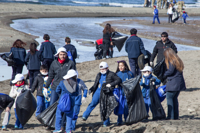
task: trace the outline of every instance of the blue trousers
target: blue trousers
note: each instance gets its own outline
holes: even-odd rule
[[[138,64],[138,58],[129,58],[129,63],[131,70],[131,71],[134,75],[136,78],[137,75],[141,74]]]
[[[154,15],[153,19],[153,23],[155,23],[155,22],[156,17],[158,22],[160,25],[159,16],[158,15]]]
[[[147,115],[149,111],[149,107],[151,110],[151,102],[150,98],[144,98],[144,101],[147,113]]]
[[[45,105],[44,100],[45,100],[44,96],[37,96],[37,103],[36,114],[35,112],[36,117],[45,110]]]
[[[19,119],[16,112],[16,108],[14,108],[16,120],[15,125],[16,126],[21,129],[23,129],[23,127],[19,120]]]
[[[184,23],[186,23],[186,18],[183,18]]]
[[[99,102],[101,89],[97,89],[93,96],[91,103],[89,104],[85,112],[83,113],[83,117],[85,117],[87,119],[92,111],[98,104]],[[110,124],[110,122],[109,117],[107,120],[103,122],[103,125],[107,125],[106,126]]]
[[[51,90],[50,104],[50,106],[54,103],[59,99],[59,95],[57,94],[55,90]]]
[[[124,109],[124,118],[125,122],[128,115],[129,111],[128,113],[128,107],[127,102],[125,102]],[[119,123],[119,124],[123,122],[122,117],[122,115],[118,115],[118,118],[117,123]]]
[[[50,102],[45,102],[45,109],[44,110],[48,108],[50,104]]]
[[[29,70],[29,74],[30,88],[31,88],[35,78],[40,72],[39,70]]]
[[[178,98],[180,91],[168,91],[166,94],[167,100],[168,110],[168,114],[167,118],[170,119],[179,119],[179,112],[178,105],[179,107],[178,102]]]

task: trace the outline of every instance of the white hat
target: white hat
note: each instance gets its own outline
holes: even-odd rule
[[[23,74],[17,74],[15,77],[14,81],[13,79],[12,82],[13,84],[17,83],[19,81],[23,80],[24,78]]]
[[[54,56],[59,56],[57,55],[61,52],[63,52],[67,53],[66,49],[64,47],[60,47],[62,48],[59,48],[57,52]]]
[[[99,65],[99,69],[101,69],[108,68],[108,64],[105,62],[101,62]]]
[[[150,66],[146,66],[140,71],[144,72],[142,71],[148,71],[152,72],[152,68]]]
[[[68,79],[72,77],[77,76],[77,72],[73,69],[70,69],[64,77],[63,75],[63,79]]]

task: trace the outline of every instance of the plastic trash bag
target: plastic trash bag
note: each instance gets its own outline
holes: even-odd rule
[[[150,62],[151,54],[148,50],[146,50],[148,57],[147,59],[144,58],[144,54],[141,54],[138,58],[138,65],[141,71],[143,68],[144,68],[146,63],[148,63],[149,67],[150,66]]]
[[[9,53],[3,53],[5,54],[1,54],[0,57],[7,62],[8,66],[14,66],[15,64],[15,62],[12,58],[12,52],[11,54]]]
[[[139,81],[141,77],[141,75],[138,76],[130,79],[123,82],[121,85],[124,90],[124,92],[126,96],[128,106],[129,110],[129,113],[126,120],[126,124],[130,124],[138,122],[148,117],[148,114],[147,114],[145,105],[141,90],[139,83]]]
[[[68,93],[65,93],[67,94],[62,95],[59,101],[59,103],[57,107],[62,111],[60,112],[68,113],[72,112],[70,111],[71,109],[71,102],[70,97]]]
[[[173,8],[172,21],[173,23],[178,20],[180,15],[179,12],[174,9]]]
[[[156,65],[153,69],[153,73],[156,77],[157,75],[157,78],[161,80],[161,82],[164,82],[166,79],[166,77],[164,77],[164,72],[165,74],[166,68],[165,59],[163,59],[163,60],[156,64]]]
[[[128,37],[129,36],[124,36],[120,34],[117,32],[113,32],[111,36],[113,44],[117,47],[118,51],[120,52],[122,48],[124,45],[124,43]]]
[[[27,90],[25,91],[19,95],[16,101],[16,112],[19,119],[20,123],[24,126],[32,116],[36,109],[37,105],[36,101],[30,90]]]
[[[37,116],[38,121],[46,126],[53,128],[55,128],[56,114],[56,113],[58,102],[56,102],[50,106],[45,110]]]
[[[166,97],[166,90],[165,92],[166,88],[166,85],[162,85],[164,86],[160,86],[160,87],[156,89],[156,93],[158,94],[158,97],[160,100],[161,103]]]

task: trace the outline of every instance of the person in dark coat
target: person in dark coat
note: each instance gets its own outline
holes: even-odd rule
[[[35,43],[31,43],[30,46],[30,50],[26,56],[25,61],[28,64],[27,67],[29,71],[29,75],[30,87],[31,88],[35,78],[39,73],[40,71],[41,62],[43,59],[41,52],[36,50],[37,45]]]
[[[67,52],[70,51],[73,58],[74,63],[76,64],[75,58],[76,60],[77,56],[77,51],[74,45],[71,44],[71,39],[68,37],[66,37],[65,40],[66,45],[64,46],[63,46],[66,50]]]
[[[183,74],[184,65],[182,61],[174,51],[173,49],[169,48],[164,51],[165,62],[167,67],[167,71],[165,72],[164,76],[167,77],[166,89],[166,93],[168,109],[168,114],[167,119],[179,119],[178,98],[180,91],[182,91],[186,89],[185,83],[184,79]]]
[[[48,41],[50,40],[50,38],[48,34],[44,34],[43,39],[44,39],[44,43],[43,41],[42,43],[39,51],[42,53],[44,59],[42,63],[42,64],[47,66],[48,68],[49,69],[52,62],[53,62],[54,58],[54,54],[56,54],[56,50],[55,46],[52,42]]]
[[[161,35],[161,40],[156,42],[156,44],[153,50],[153,51],[150,61],[150,65],[153,66],[153,62],[156,56],[157,56],[157,63],[159,63],[164,57],[164,55],[163,54],[165,49],[168,48],[172,48],[175,52],[176,54],[177,52],[177,48],[174,43],[170,40],[168,38],[168,34],[167,32],[163,32]]]
[[[16,74],[20,73],[21,75],[23,68],[24,64],[26,64],[25,62],[26,52],[25,48],[23,47],[27,44],[25,43],[19,39],[18,39],[13,43],[13,47],[11,47],[10,53],[12,58],[15,62],[15,66],[12,66],[12,69],[13,71],[11,80],[13,80],[14,79]],[[10,85],[12,85],[11,81],[10,83]]]
[[[137,34],[137,30],[134,28],[130,30],[130,32],[131,36],[129,37],[125,43],[125,49],[128,54],[129,62],[131,70],[134,75],[135,76],[139,75],[141,73],[138,65],[138,57],[142,54],[146,55],[145,56],[145,59],[149,58],[148,57],[146,51],[144,47],[143,41],[135,34]]]
[[[122,82],[120,78],[113,72],[109,71],[108,66],[109,65],[105,62],[101,62],[99,66],[100,71],[101,72],[97,74],[94,85],[90,88],[89,92],[90,93],[88,94],[93,93],[92,101],[91,102],[88,106],[86,110],[83,114],[82,118],[83,120],[87,120],[87,119],[94,108],[98,105],[100,100],[100,96],[101,90],[103,83],[106,83],[106,87],[114,87]],[[103,122],[103,126],[105,127],[111,124],[110,123],[109,117],[107,120]],[[114,90],[110,90],[108,91],[112,91]]]

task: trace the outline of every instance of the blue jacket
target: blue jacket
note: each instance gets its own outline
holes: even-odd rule
[[[186,89],[185,82],[183,77],[183,73],[179,72],[173,65],[169,63],[169,70],[168,68],[164,75],[166,78],[167,76],[168,83],[167,81],[166,87],[166,91],[181,91]]]
[[[74,63],[75,61],[75,60],[77,57],[77,51],[74,45],[70,44],[66,44],[68,45],[63,46],[66,50],[67,52],[70,51],[72,55]]]
[[[28,65],[27,66],[28,70],[40,70],[41,62],[42,60],[43,62],[43,58],[40,51],[36,51],[34,55],[31,55],[31,53],[29,51],[27,55],[26,54],[25,63],[26,61]]]
[[[158,12],[159,13],[157,8],[155,9],[154,10],[154,16],[158,16]]]
[[[183,13],[182,17],[185,19],[188,17],[187,13]]]
[[[128,58],[137,58],[143,53],[145,55],[147,55],[145,50],[144,45],[141,39],[142,38],[140,38],[136,36],[132,36],[128,38],[125,44],[125,49],[128,54]]]
[[[54,54],[56,54],[56,49],[54,44],[49,41],[45,42],[42,42],[40,49],[40,51],[42,54],[44,59],[54,59]]]
[[[16,63],[16,65],[24,65],[25,64],[26,50],[24,48],[20,48],[12,47],[10,51],[11,54],[12,52],[12,57],[13,59]]]

